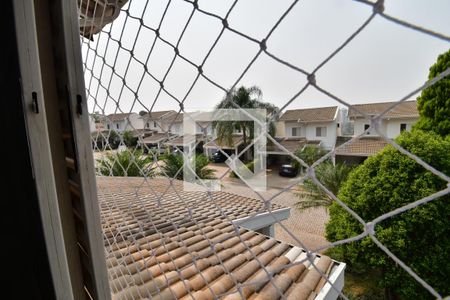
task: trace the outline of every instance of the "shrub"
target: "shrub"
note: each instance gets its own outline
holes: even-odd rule
[[[183,181],[184,173],[182,167],[183,167],[184,159],[183,155],[167,154],[163,156],[162,162],[163,160],[162,169],[160,175],[178,179]],[[215,170],[206,167],[209,163],[208,159],[205,155],[201,154],[195,156],[195,171],[198,178],[203,179],[211,179],[215,178],[213,175]]]
[[[333,165],[331,162],[327,161],[322,163],[315,168],[315,173],[316,177],[329,191],[335,195],[337,195],[341,187],[346,180],[351,169],[351,168],[344,164],[339,164]],[[328,207],[332,203],[333,199],[330,197],[310,179],[306,179],[303,184],[304,192],[297,193],[297,196],[302,200],[296,203],[297,208],[301,209],[314,208],[312,207],[324,206]]]
[[[294,154],[301,159],[307,164],[310,166],[311,165],[327,153],[327,151],[320,147],[309,145],[308,145],[300,149],[298,149]],[[295,160],[293,160],[293,166],[297,168],[301,167],[300,166],[299,162]]]
[[[152,158],[148,156],[143,155],[142,151],[138,150],[134,152],[128,150],[123,151],[119,152],[113,154],[109,153],[104,158],[97,160],[98,164],[98,169],[101,174],[107,176],[114,176],[145,177],[150,177],[154,176],[154,172],[151,167]]]
[[[447,183],[408,157],[402,154],[392,146],[388,146],[380,153],[367,159],[364,163],[352,171],[339,193],[339,198],[367,222],[374,218],[446,188]],[[409,267],[442,295],[449,295],[450,286],[446,280],[450,275],[450,264],[447,259],[450,252],[450,196],[446,195],[392,217],[378,224],[375,229],[377,238]],[[431,294],[426,290],[372,242],[371,238],[367,237],[359,241],[339,246],[335,249],[349,264],[352,269],[371,272],[376,270],[381,272],[380,285],[386,289],[386,295],[400,296],[405,299],[432,299]],[[400,146],[446,174],[450,174],[450,137],[444,138],[436,134],[415,130],[411,132],[404,132],[395,140]],[[355,236],[363,231],[361,224],[335,202],[330,207],[330,220],[326,227],[326,238],[332,242]]]
[[[255,161],[253,161],[255,160],[251,161],[245,164],[245,165],[249,170],[253,172],[254,171]],[[239,178],[235,172],[233,171],[232,170],[229,176],[229,177],[234,178]]]

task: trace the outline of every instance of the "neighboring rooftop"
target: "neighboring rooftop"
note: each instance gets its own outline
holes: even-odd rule
[[[165,111],[152,111],[142,116],[143,119],[155,121],[157,120],[164,119],[170,116],[177,114],[177,112],[173,110],[167,110]]]
[[[299,149],[300,149],[307,145],[312,145],[317,146],[319,145],[321,141],[317,140],[307,140],[306,138],[298,137],[290,137],[288,138],[284,137],[282,138],[276,138],[277,141],[285,148],[290,152],[293,153]],[[278,145],[268,145],[266,149],[268,150],[266,151],[281,151],[283,150],[278,147]]]
[[[109,120],[111,122],[117,122],[122,121],[126,119],[131,115],[137,113],[117,113],[115,114],[110,114],[106,116],[107,120]]]
[[[255,215],[268,211],[262,201],[224,192],[213,192],[210,197],[206,192],[187,192],[182,190],[183,183],[175,180],[170,183],[166,178],[147,179],[139,178],[112,178],[98,177],[98,184],[102,226],[107,257],[107,264],[113,299],[240,299],[244,298],[261,299],[312,299],[325,290],[326,282],[308,261],[302,262],[306,257],[306,253],[301,249],[250,230],[234,226],[232,221],[243,217]],[[316,267],[330,278],[343,271],[345,265],[332,261],[329,257],[317,255],[314,260]],[[268,207],[274,212],[285,209],[273,204]]]
[[[352,108],[353,107],[364,113],[368,114],[370,116],[374,116],[379,114],[385,111],[391,107],[395,102],[383,102],[379,103],[356,104],[349,108],[348,116],[351,118],[361,118],[365,117]],[[391,118],[414,117],[418,117],[419,115],[417,108],[417,101],[412,100],[410,101],[404,101],[400,103],[384,115],[384,118]]]
[[[174,136],[176,135],[171,135],[168,133],[154,133],[150,136],[145,137],[142,141],[145,144],[155,144],[161,142],[167,141],[168,139],[176,137]]]
[[[219,147],[223,149],[234,149],[243,143],[243,136],[241,135],[233,135],[231,139],[231,144],[224,140],[220,141],[218,139],[205,143],[203,147],[206,148],[217,148]]]
[[[336,105],[331,107],[310,108],[304,109],[300,109],[288,110],[280,117],[279,121],[285,121],[308,122],[327,122],[335,120],[337,115],[338,108]]]
[[[179,147],[182,146],[186,146],[192,143],[197,143],[203,140],[203,134],[196,134],[195,136],[190,134],[184,134],[186,135],[179,136],[164,143],[166,144],[166,145]]]
[[[350,137],[338,137],[336,143],[336,155],[351,156],[356,156],[367,157],[375,154],[379,152],[388,145],[388,142],[384,139],[380,137],[367,136],[363,136],[340,148],[340,146],[351,139]]]

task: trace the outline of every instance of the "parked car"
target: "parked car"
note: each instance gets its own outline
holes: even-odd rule
[[[211,157],[212,162],[217,163],[222,163],[226,161],[228,159],[227,156],[220,151],[217,151],[212,154],[212,159]]]
[[[291,177],[295,177],[298,173],[299,169],[292,164],[282,164],[279,170],[279,174],[280,176]]]

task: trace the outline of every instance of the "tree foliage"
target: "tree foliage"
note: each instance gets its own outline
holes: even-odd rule
[[[161,174],[160,175],[181,180],[183,180],[184,174],[182,167],[183,167],[184,159],[183,155],[177,154],[168,154],[164,156],[162,166]],[[214,179],[215,170],[206,167],[210,163],[207,157],[203,154],[199,154],[195,156],[195,171],[198,178],[203,179]]]
[[[124,131],[122,136],[124,144],[128,147],[135,147],[137,144],[138,140],[137,136],[136,138],[131,131]]]
[[[154,172],[151,166],[152,158],[149,156],[143,155],[142,151],[139,150],[132,152],[128,150],[123,151],[114,153],[107,153],[106,157],[97,160],[98,165],[98,169],[101,174],[107,176],[118,176],[141,177],[154,177]]]
[[[315,168],[315,173],[316,177],[329,191],[335,195],[337,195],[341,187],[346,180],[350,172],[351,168],[344,164],[334,164],[326,160]],[[296,194],[300,199],[300,201],[296,203],[297,208],[302,209],[306,209],[321,206],[327,207],[332,203],[333,199],[327,194],[316,184],[310,179],[304,180],[303,187],[304,191]]]
[[[303,160],[306,164],[311,165],[316,161],[326,154],[327,152],[326,150],[320,147],[310,145],[306,145],[306,146],[302,148],[297,150],[295,153],[296,156]],[[300,165],[297,161],[293,161],[295,167],[300,167]]]
[[[416,162],[389,145],[378,154],[369,158],[352,172],[340,191],[338,197],[367,222],[381,215],[430,195],[446,188],[447,183],[424,168]],[[424,280],[444,296],[450,294],[450,286],[446,280],[450,275],[450,264],[448,258],[450,251],[450,196],[447,195],[392,217],[378,224],[375,229],[377,238],[389,249]],[[374,270],[383,272],[379,285],[403,299],[432,299],[431,294],[418,283],[372,242],[370,238],[366,237],[360,241],[339,246],[335,249],[354,270]],[[446,174],[450,174],[450,137],[444,138],[434,133],[415,130],[411,132],[403,132],[395,141],[408,151],[416,155],[429,164]],[[326,238],[332,242],[356,236],[363,231],[361,224],[336,203],[330,206],[330,220],[326,227]]]
[[[431,130],[443,136],[450,134],[450,74],[429,87],[423,90],[418,100],[418,107],[420,118],[416,125],[416,128],[424,130]],[[428,79],[433,79],[441,73],[450,68],[450,49],[447,52],[440,55],[439,56],[436,63],[430,68]]]
[[[258,87],[254,86],[247,88],[242,86],[237,89],[233,89],[216,107],[218,109],[236,109],[239,107],[246,109],[256,109],[258,108],[267,110],[268,114],[278,111],[278,108],[272,104],[262,101],[262,92]],[[230,146],[232,143],[232,137],[236,129],[242,131],[244,144],[246,144],[253,139],[254,123],[253,121],[217,121],[213,123],[213,127],[217,133],[217,137],[220,142],[224,142]],[[269,125],[269,133],[274,136],[275,130],[275,126],[272,121]]]

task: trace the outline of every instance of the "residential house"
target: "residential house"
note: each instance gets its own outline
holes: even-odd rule
[[[417,103],[414,99],[413,101],[405,101],[400,103],[381,117],[379,125],[379,131],[384,135],[391,139],[395,138],[404,130],[410,130],[413,124],[418,120],[419,116],[417,108]],[[352,106],[349,110],[348,117],[353,122],[354,128],[354,135],[359,135],[369,128],[371,121],[357,111],[360,111],[366,114],[370,117],[376,116],[382,113],[391,107],[396,102],[383,102],[381,103],[377,103],[357,104]],[[379,133],[374,130],[370,130],[366,135],[373,136],[379,136]]]
[[[106,126],[105,130],[113,130],[117,132],[131,131],[141,129],[143,129],[143,125],[138,114],[136,113],[119,113],[107,115],[105,120]]]
[[[319,141],[320,146],[326,149],[330,150],[334,148],[336,140],[339,124],[339,120],[338,116],[339,110],[337,106],[333,106],[331,107],[325,107],[288,110],[280,117],[277,123],[277,137],[287,139],[285,140],[294,139],[312,141]]]
[[[141,117],[143,124],[144,128],[150,130],[160,133],[166,133],[169,131],[168,127],[169,123],[167,121],[170,117],[174,118],[177,114],[177,112],[173,110],[168,110],[164,111],[152,111],[146,114]]]
[[[365,160],[367,157],[375,154],[382,150],[388,143],[388,139],[394,139],[404,130],[410,130],[412,126],[419,118],[416,101],[404,101],[388,111],[380,118],[378,130],[370,129],[370,118],[377,116],[389,109],[396,102],[369,103],[352,105],[348,112],[348,118],[352,125],[353,129],[353,133],[349,135],[343,135],[337,138],[336,145],[336,160],[348,163],[357,164]],[[359,136],[363,135],[357,139],[350,142],[352,136]],[[360,112],[367,114],[368,118],[361,114]],[[381,136],[384,135],[387,140]]]

